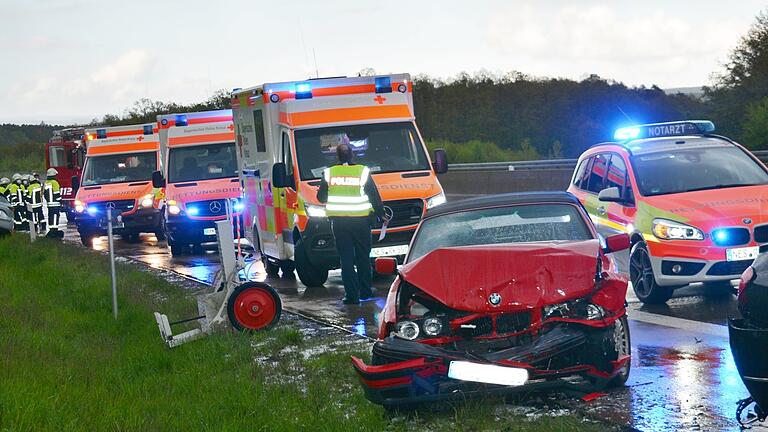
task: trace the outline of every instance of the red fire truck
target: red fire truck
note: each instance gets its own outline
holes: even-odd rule
[[[52,136],[46,145],[45,150],[45,156],[46,170],[49,168],[55,168],[58,172],[56,179],[60,185],[63,205],[69,220],[73,220],[68,216],[70,216],[73,206],[74,195],[71,180],[73,176],[80,176],[84,161],[85,151],[84,128],[68,128],[54,131]]]

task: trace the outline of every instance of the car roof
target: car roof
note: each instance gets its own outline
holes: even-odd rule
[[[625,150],[632,155],[636,155],[681,149],[709,148],[718,147],[729,147],[734,146],[734,142],[725,137],[714,135],[691,135],[687,136],[659,137],[638,139],[622,142],[604,142],[591,146],[588,153],[592,154],[608,147],[618,147]]]
[[[533,204],[545,202],[550,203],[563,203],[579,205],[579,201],[575,196],[568,192],[560,191],[548,191],[546,192],[531,192],[511,193],[488,195],[451,202],[439,206],[432,209],[428,210],[426,217],[430,217],[460,211],[471,210],[488,207],[524,204]]]

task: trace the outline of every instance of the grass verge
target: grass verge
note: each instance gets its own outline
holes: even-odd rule
[[[348,335],[321,328],[307,328],[307,323],[289,315],[276,330],[250,335],[225,332],[170,350],[162,344],[151,314],[155,310],[168,311],[170,316],[187,316],[197,311],[188,293],[138,266],[120,264],[118,270],[120,314],[118,320],[112,318],[108,259],[103,255],[74,246],[43,239],[31,245],[24,235],[0,237],[0,431],[53,430],[81,431],[114,430],[249,430],[258,431],[461,430],[556,431],[579,430],[605,430],[604,425],[584,423],[574,415],[523,422],[524,416],[499,412],[497,404],[484,400],[439,411],[395,417],[364,399],[348,359],[348,354],[364,355],[367,345]]]

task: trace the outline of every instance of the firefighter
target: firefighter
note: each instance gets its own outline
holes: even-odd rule
[[[52,237],[63,237],[63,232],[59,231],[61,200],[61,192],[59,182],[54,178],[59,172],[54,168],[49,168],[46,173],[47,177],[44,184],[44,199],[46,203],[48,220],[47,218],[49,232],[48,232],[47,236]]]
[[[8,199],[9,191],[8,189],[10,185],[10,179],[6,177],[3,177],[0,181],[0,196],[4,197],[7,201]]]
[[[382,221],[385,216],[383,204],[368,167],[352,163],[353,152],[349,144],[343,143],[336,148],[338,164],[324,170],[318,193],[318,200],[326,204],[326,213],[331,222],[331,226],[340,259],[345,296],[341,301],[345,304],[358,304],[361,298],[366,299],[373,295],[371,284],[372,273],[370,260],[371,244],[371,218],[374,214]]]
[[[32,176],[28,178],[29,183],[26,189],[26,200],[28,211],[29,209],[28,218],[29,222],[34,225],[37,232],[42,233],[45,229],[45,221],[43,211],[43,194],[41,182]]]
[[[22,189],[22,176],[16,172],[12,177],[12,182],[8,189],[8,194],[9,200],[14,210],[14,223],[16,231],[21,231],[24,226],[25,219],[24,201]]]

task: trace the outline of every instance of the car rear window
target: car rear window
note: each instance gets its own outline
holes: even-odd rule
[[[412,261],[438,248],[494,244],[553,241],[577,241],[591,239],[592,235],[581,214],[575,206],[568,204],[529,204],[462,211],[434,217],[424,220],[417,233],[407,261]]]

